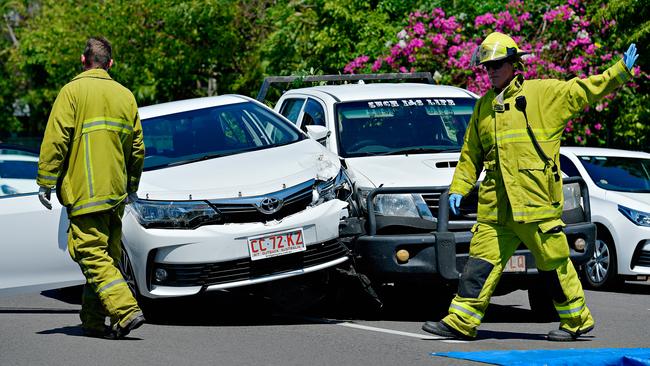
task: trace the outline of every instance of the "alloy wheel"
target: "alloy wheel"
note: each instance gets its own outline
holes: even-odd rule
[[[597,239],[594,253],[591,259],[586,264],[586,273],[591,283],[596,284],[601,284],[607,281],[610,270],[610,261],[611,257],[608,245],[603,241]]]

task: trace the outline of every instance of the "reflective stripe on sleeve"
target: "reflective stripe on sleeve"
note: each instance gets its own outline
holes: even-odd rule
[[[47,175],[44,173],[39,172],[37,175],[38,179],[39,179],[44,183],[50,183],[53,185],[55,185],[57,181],[58,176],[48,175]]]

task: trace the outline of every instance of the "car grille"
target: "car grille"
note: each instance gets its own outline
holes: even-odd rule
[[[466,230],[468,225],[459,225],[454,223],[463,222],[475,222],[477,219],[477,214],[478,198],[476,190],[475,190],[462,199],[460,207],[460,215],[456,216],[449,211],[449,230],[454,231],[455,229],[462,230]],[[441,196],[442,192],[434,192],[436,193],[421,194],[434,218],[438,216],[440,196]]]
[[[260,222],[266,222],[274,220],[278,220],[306,209],[312,202],[312,192],[314,185],[314,179],[302,184],[277,192],[264,196],[247,198],[224,200],[214,200],[210,201],[211,205],[221,213],[222,223],[237,223]],[[275,197],[282,200],[283,204],[282,208],[276,212],[269,214],[261,212],[258,208],[259,201],[267,197]]]
[[[297,253],[253,261],[248,258],[233,261],[217,263],[189,264],[154,264],[154,267],[166,270],[168,274],[167,280],[154,283],[158,285],[178,287],[191,286],[206,286],[253,279],[269,275],[292,271],[321,264],[346,256],[349,251],[338,239],[326,242],[307,246],[304,252]]]

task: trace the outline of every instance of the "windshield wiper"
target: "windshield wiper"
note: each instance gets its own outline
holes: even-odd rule
[[[407,148],[398,149],[390,151],[374,154],[378,156],[383,155],[395,155],[425,153],[442,153],[459,152],[461,148],[445,149],[425,148],[419,147],[421,148],[415,148],[411,147]]]
[[[225,156],[231,154],[222,153],[219,153],[215,154],[206,154],[196,158],[178,161],[169,163],[167,166],[173,166],[186,164],[216,158]]]

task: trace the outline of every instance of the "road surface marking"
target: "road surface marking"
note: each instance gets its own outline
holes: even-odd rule
[[[298,316],[291,314],[283,314],[283,316],[295,319],[300,319],[310,321],[316,323],[336,325],[352,328],[383,333],[405,336],[425,340],[438,340],[447,343],[467,343],[467,341],[461,340],[456,340],[434,335],[429,335],[400,331],[389,329],[369,326],[348,322],[343,322],[335,320],[308,316]]]
[[[353,328],[384,333],[404,336],[416,338],[424,340],[440,340],[445,342],[458,343],[465,343],[465,341],[453,340],[448,339],[444,337],[436,336],[432,336],[395,330],[376,327],[367,326],[348,322],[338,323],[337,325]]]

